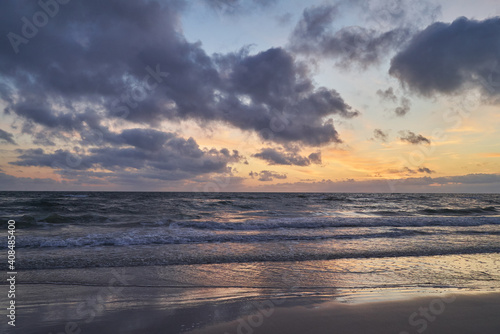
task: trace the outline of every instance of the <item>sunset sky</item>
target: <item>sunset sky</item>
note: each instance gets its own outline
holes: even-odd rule
[[[500,185],[500,2],[492,0],[458,1],[369,1],[230,0],[112,1],[42,0],[43,7],[36,1],[1,1],[0,11],[0,190],[228,191],[395,192],[498,192]]]

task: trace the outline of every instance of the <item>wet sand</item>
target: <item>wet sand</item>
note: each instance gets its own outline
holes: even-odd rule
[[[31,285],[19,284],[20,297],[15,329],[2,323],[0,327],[2,333],[45,334],[125,333],[132,334],[175,334],[179,333],[202,334],[259,334],[372,333],[412,334],[416,333],[463,334],[467,333],[496,334],[500,333],[500,293],[460,294],[440,294],[414,298],[409,298],[387,301],[375,301],[345,297],[323,302],[308,296],[290,298],[270,299],[262,295],[242,299],[240,290],[229,291],[225,289],[186,289],[125,287],[115,291],[98,287]],[[385,297],[384,293],[378,293],[372,297]]]
[[[324,334],[328,333],[357,334],[363,333],[384,334],[390,333],[401,334],[419,333],[454,334],[469,334],[473,333],[490,334],[500,334],[500,294],[495,294],[459,295],[417,298],[409,300],[354,304],[346,304],[335,302],[306,307],[301,306],[270,309],[263,308],[251,315],[240,318],[234,321],[218,324],[189,332],[191,334],[235,333],[240,334],[295,334]]]

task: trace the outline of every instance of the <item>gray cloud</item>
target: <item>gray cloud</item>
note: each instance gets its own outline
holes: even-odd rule
[[[418,133],[418,135],[411,131],[400,131],[400,140],[412,144],[416,145],[424,143],[430,145],[431,141],[427,138]]]
[[[275,17],[277,22],[280,26],[284,26],[288,25],[291,21],[293,16],[291,13],[285,13],[281,15],[279,15]]]
[[[286,179],[288,175],[267,170],[263,170],[263,171],[257,173],[252,171],[248,174],[253,178],[258,177],[258,180],[263,182],[267,182],[272,181],[275,179]]]
[[[487,94],[498,94],[500,85],[500,70],[498,66],[500,58],[500,45],[498,41],[500,37],[500,18],[497,17],[481,21],[472,20],[462,17],[451,23],[436,22],[414,36],[408,45],[391,60],[390,74],[397,78],[411,89],[421,94],[429,96],[436,93],[451,94],[456,92],[470,84],[481,85]]]
[[[248,55],[244,50],[237,54],[226,55],[218,58],[218,63],[229,78],[228,82],[231,95],[219,103],[225,119],[241,129],[256,130],[269,129],[273,131],[272,140],[281,143],[295,142],[313,146],[318,146],[333,142],[342,142],[331,121],[322,121],[323,117],[335,114],[345,118],[350,118],[358,116],[359,112],[353,110],[344,101],[336,91],[322,87],[314,89],[308,70],[303,64],[296,63],[290,53],[280,48],[274,48],[252,56]],[[245,97],[247,102],[242,102],[238,96]]]
[[[13,136],[12,134],[5,131],[1,129],[0,130],[0,141],[4,141],[10,144],[16,145],[18,144],[14,141]]]
[[[397,107],[394,111],[394,112],[397,116],[402,117],[404,116],[410,111],[411,107],[411,103],[409,99],[405,97],[402,97],[401,100],[401,105]]]
[[[387,142],[388,140],[388,133],[383,131],[384,130],[379,129],[375,129],[374,132],[374,138],[383,142]]]
[[[400,105],[394,109],[394,114],[395,112],[396,116],[402,117],[404,116],[410,111],[411,107],[411,102],[408,98],[403,96],[400,100]],[[389,89],[383,90],[379,89],[376,93],[380,97],[382,101],[389,101],[395,103],[396,103],[398,99],[392,87],[387,88]]]
[[[424,167],[420,167],[419,169],[418,167],[418,172],[423,173],[431,174],[436,172],[433,170],[428,169],[430,168]]]
[[[411,37],[411,30],[405,27],[401,28],[396,28],[385,31],[380,31],[375,29],[353,26],[344,27],[336,31],[333,30],[332,25],[339,12],[339,5],[324,5],[305,9],[301,19],[296,26],[290,39],[290,49],[295,52],[336,59],[337,65],[344,67],[354,65],[358,65],[363,68],[373,64],[378,64],[387,55],[389,51],[399,47],[403,43]]]
[[[382,100],[386,100],[394,102],[397,102],[397,97],[394,92],[392,87],[387,88],[389,89],[383,90],[379,89],[376,93]]]
[[[106,133],[102,123],[107,118],[124,118],[127,122],[155,126],[162,120],[190,120],[220,122],[245,130],[257,132],[263,139],[283,144],[291,142],[313,146],[319,146],[342,141],[328,116],[333,115],[350,118],[360,114],[349,106],[335,90],[315,86],[306,65],[295,60],[291,53],[281,48],[274,48],[252,55],[245,49],[231,54],[208,56],[198,43],[190,43],[182,36],[178,13],[186,4],[181,1],[143,1],[125,2],[88,0],[60,8],[61,12],[34,38],[19,46],[20,52],[16,54],[7,38],[0,40],[0,67],[3,77],[10,85],[0,87],[2,100],[7,104],[6,112],[18,116],[26,121],[26,132],[36,130],[35,125],[43,127],[37,140],[41,144],[44,134],[69,139],[77,132],[97,130]],[[19,31],[20,27],[18,18],[38,10],[35,2],[0,2],[0,10],[9,14],[0,24],[0,31]],[[222,5],[234,2],[222,0]]]
[[[206,5],[220,13],[228,15],[235,15],[244,13],[249,11],[249,10],[266,8],[275,4],[279,0],[202,0]]]
[[[306,191],[325,192],[393,192],[396,190],[397,192],[422,193],[450,192],[479,193],[484,192],[497,193],[500,182],[500,174],[468,174],[468,175],[444,177],[433,178],[428,176],[422,177],[411,177],[392,180],[372,180],[356,181],[351,179],[345,180],[325,180],[314,182],[302,182],[273,184],[268,186],[262,185],[256,188],[255,191],[308,192]],[[438,188],[434,185],[440,185]]]
[[[414,174],[421,173],[430,174],[435,173],[435,171],[428,169],[430,168],[424,167],[420,167],[416,170],[414,170],[408,167],[404,167],[401,169],[391,169],[386,172],[388,172],[394,174],[402,174],[400,173],[407,174]]]
[[[312,163],[319,164],[321,163],[321,152],[312,153],[307,157],[302,156],[295,151],[288,151],[288,152],[271,148],[263,148],[259,153],[252,155],[266,161],[270,165],[289,165],[304,166],[308,166]]]
[[[322,158],[321,153],[319,150],[318,152],[314,152],[309,155],[308,157],[311,162],[311,163],[316,164],[322,164]]]
[[[108,171],[121,172],[135,170],[137,174],[145,173],[162,175],[158,179],[179,180],[190,178],[209,173],[231,173],[230,163],[239,162],[242,158],[236,150],[231,152],[227,149],[201,149],[193,138],[185,139],[178,137],[174,134],[145,129],[129,129],[117,134],[108,134],[104,139],[110,146],[89,149],[84,151],[71,152],[60,149],[50,153],[46,152],[42,149],[16,150],[19,154],[18,159],[10,164],[18,166],[27,166],[50,167],[60,170],[61,175],[69,175],[67,171],[91,171],[97,169],[103,169]],[[87,173],[76,172],[80,174],[89,174]]]
[[[358,5],[363,15],[368,22],[372,22],[381,28],[394,27],[414,27],[425,26],[435,21],[441,14],[441,6],[433,2],[428,1],[398,0],[374,0],[370,1],[358,0],[348,0],[349,3],[353,2]]]

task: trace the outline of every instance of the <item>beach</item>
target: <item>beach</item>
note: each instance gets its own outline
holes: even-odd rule
[[[9,325],[6,317],[0,328],[5,333],[217,333],[495,333],[498,327],[500,243],[499,196],[470,194],[387,194],[213,193],[138,193],[2,192],[0,196],[3,205],[2,220],[14,220],[16,227],[16,327]],[[5,280],[0,285],[1,295],[7,295],[10,283]],[[430,310],[430,314],[420,313],[422,308]]]
[[[28,334],[57,333],[188,333],[192,334],[241,333],[270,333],[391,333],[402,334],[417,333],[464,334],[468,333],[497,334],[500,327],[500,293],[473,293],[451,294],[444,293],[412,294],[384,299],[377,293],[365,294],[358,296],[354,293],[322,302],[312,297],[286,298],[276,295],[271,298],[257,297],[241,298],[245,291],[202,288],[198,289],[150,288],[131,287],[113,290],[96,287],[88,288],[65,286],[55,288],[48,286],[23,286],[21,290],[30,296],[31,303],[22,307],[15,330],[7,329],[2,332],[9,333],[20,332]],[[40,291],[52,291],[49,297]]]
[[[270,334],[275,333],[309,333],[313,334],[336,333],[356,334],[361,333],[385,334],[390,333],[406,334],[411,333],[461,334],[472,333],[495,334],[500,328],[500,321],[498,314],[500,307],[500,294],[490,294],[432,296],[393,301],[351,304],[332,302],[316,305],[300,306],[277,308],[273,312],[263,309],[251,315],[241,317],[237,320],[189,332],[193,334],[238,333]]]

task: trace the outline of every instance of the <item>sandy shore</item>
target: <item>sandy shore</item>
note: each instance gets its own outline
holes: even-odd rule
[[[119,333],[124,334],[175,334],[179,333],[200,334],[271,334],[376,333],[412,334],[417,333],[500,334],[500,293],[486,293],[474,294],[470,292],[459,294],[404,294],[402,290],[397,300],[374,301],[380,298],[392,298],[388,291],[380,291],[369,294],[354,291],[325,299],[299,294],[292,298],[275,293],[250,294],[244,289],[170,288],[148,287],[117,287],[112,291],[107,287],[56,285],[20,285],[15,329],[7,325],[6,321],[0,324],[0,333],[51,334]],[[271,299],[277,296],[281,299]]]
[[[275,334],[284,333],[311,334],[340,333],[344,334],[379,333],[412,334],[410,333],[463,334],[479,333],[484,334],[500,334],[500,294],[495,294],[455,295],[417,298],[409,300],[355,304],[347,304],[332,302],[313,306],[279,307],[271,308],[269,303],[256,310],[253,314],[242,317],[234,321],[218,324],[189,332],[191,334],[228,334],[232,333],[241,334]]]

